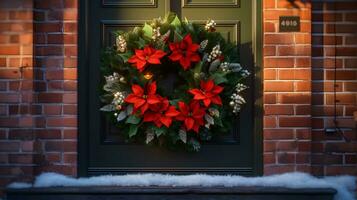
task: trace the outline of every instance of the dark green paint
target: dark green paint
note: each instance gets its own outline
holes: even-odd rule
[[[261,0],[254,1],[246,0],[237,1],[232,7],[224,4],[217,5],[213,0],[208,4],[198,0],[192,1],[184,1],[184,5],[177,5],[179,1],[159,0],[153,1],[149,0],[138,2],[137,6],[134,1],[103,1],[107,4],[102,6],[100,1],[80,0],[79,40],[79,136],[79,159],[78,170],[79,176],[84,176],[107,173],[150,172],[161,172],[184,173],[198,172],[215,173],[237,173],[245,175],[262,175],[262,134],[261,65]],[[248,83],[252,87],[246,95],[249,102],[245,107],[237,124],[238,142],[223,142],[204,145],[199,153],[175,152],[143,145],[118,143],[116,135],[117,130],[110,131],[99,110],[100,103],[98,97],[97,86],[99,82],[100,50],[103,45],[109,44],[115,40],[110,31],[118,29],[129,29],[142,23],[146,20],[165,15],[169,10],[174,10],[190,20],[202,23],[209,18],[214,19],[218,25],[217,30],[222,32],[228,40],[237,42],[240,46],[241,64],[248,67],[254,74]],[[169,1],[175,5],[169,5]]]

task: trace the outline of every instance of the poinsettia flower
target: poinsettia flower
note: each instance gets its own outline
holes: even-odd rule
[[[163,124],[164,125],[169,128],[171,124],[174,116],[175,118],[179,113],[174,106],[170,106],[169,102],[167,98],[159,97],[160,101],[160,103],[150,105],[148,110],[144,115],[144,122],[154,122],[155,125],[160,128]]]
[[[155,49],[147,45],[148,46],[145,46],[143,50],[137,49],[135,49],[135,55],[134,55],[128,59],[128,63],[130,63],[135,67],[141,72],[145,69],[148,64],[161,64],[160,59],[167,54],[164,51]]]
[[[205,106],[208,107],[211,103],[219,105],[222,105],[222,103],[221,99],[219,95],[223,90],[224,88],[220,86],[214,84],[213,80],[209,80],[205,82],[206,81],[201,80],[200,87],[202,88],[198,89],[193,89],[189,90],[189,93],[193,94],[195,96],[193,98],[196,100],[202,100]]]
[[[204,122],[205,108],[201,107],[198,101],[191,101],[187,106],[184,102],[180,101],[178,104],[179,109],[180,113],[176,118],[177,120],[182,121],[184,122],[184,126],[187,131],[192,130],[193,130],[197,133],[199,132],[199,128],[204,125]]]
[[[133,112],[135,112],[140,109],[142,115],[143,114],[144,114],[147,109],[148,109],[150,104],[151,105],[156,104],[160,102],[160,100],[157,94],[156,93],[157,85],[156,87],[156,82],[152,82],[145,85],[145,90],[141,87],[139,85],[135,84],[132,85],[132,93],[128,95],[125,99],[125,102],[129,103],[134,104],[134,108]]]
[[[191,62],[199,62],[201,59],[197,52],[199,48],[199,44],[192,43],[192,39],[190,34],[187,34],[183,39],[181,42],[173,43],[169,43],[169,47],[172,52],[170,56],[167,57],[173,61],[179,61],[180,64],[183,68],[185,70],[189,69],[191,65]]]

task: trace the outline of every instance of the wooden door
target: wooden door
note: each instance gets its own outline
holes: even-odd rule
[[[160,148],[150,147],[138,144],[126,144],[120,136],[120,130],[115,129],[99,110],[100,104],[98,89],[100,74],[100,50],[106,46],[114,44],[115,39],[113,34],[114,30],[127,30],[143,24],[147,20],[163,16],[170,11],[175,11],[180,17],[204,24],[207,19],[214,19],[217,23],[217,31],[221,32],[227,40],[237,43],[240,47],[241,64],[246,67],[254,74],[256,70],[254,66],[253,49],[254,31],[253,24],[253,1],[249,0],[158,0],[90,0],[81,2],[80,11],[80,21],[79,68],[79,130],[80,134],[79,141],[79,175],[91,175],[107,173],[146,172],[163,172],[188,173],[192,172],[225,173],[237,173],[251,175],[259,173],[261,164],[260,144],[256,134],[256,125],[259,121],[257,119],[255,102],[257,98],[255,90],[255,79],[253,74],[247,83],[251,87],[245,95],[248,102],[244,107],[238,118],[234,120],[235,126],[231,133],[217,141],[204,144],[199,153],[174,152]]]

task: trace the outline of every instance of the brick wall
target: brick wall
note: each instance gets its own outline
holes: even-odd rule
[[[264,34],[264,135],[264,174],[271,174],[292,171],[305,171],[316,175],[349,174],[357,175],[357,148],[355,123],[352,118],[353,112],[357,110],[356,106],[357,96],[357,71],[356,16],[357,8],[355,3],[324,3],[320,1],[284,0],[263,0]],[[14,180],[29,180],[42,171],[53,171],[76,176],[77,139],[77,69],[77,0],[0,0],[0,187]],[[279,15],[299,15],[301,19],[301,33],[280,33],[278,29],[278,19]],[[339,134],[325,135],[325,128],[333,127],[334,101],[333,84],[335,62],[337,66],[337,120],[348,141]]]
[[[310,155],[311,149],[311,56],[311,4],[298,1],[280,0],[265,0],[263,5],[264,37],[264,115],[264,174],[271,174],[292,171],[298,171],[311,172],[311,159]],[[279,23],[279,15],[289,15],[300,16],[301,22],[301,31],[292,33],[283,33],[278,31]]]
[[[43,171],[55,171],[71,175],[76,175],[77,137],[77,76],[76,72],[77,62],[77,0],[1,0],[0,5],[0,178],[0,185],[4,187],[8,182],[20,179],[29,180],[35,175]]]
[[[313,50],[312,59],[312,134],[312,169],[314,174],[319,175],[352,174],[357,175],[357,148],[356,123],[353,119],[353,112],[357,112],[357,2],[330,2],[326,3],[316,2],[312,3],[312,46]],[[341,127],[341,133],[326,134],[324,130],[327,128],[332,128],[336,126]],[[337,112],[336,124],[334,122],[334,113]],[[336,108],[334,103],[336,99]]]
[[[265,174],[278,173],[289,171],[306,171],[316,175],[352,174],[357,176],[357,160],[356,123],[353,119],[353,114],[357,109],[356,105],[357,97],[357,44],[356,40],[357,22],[357,3],[352,1],[341,1],[337,3],[324,1],[264,0],[264,142],[264,164]],[[301,19],[301,32],[292,34],[288,33],[279,33],[278,26],[278,15],[298,15]],[[335,64],[337,68],[336,75],[337,125],[342,130],[331,134],[325,134],[326,128],[334,128],[335,98],[334,92]]]

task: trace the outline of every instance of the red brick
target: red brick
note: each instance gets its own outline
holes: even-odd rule
[[[77,142],[67,141],[47,141],[45,144],[45,150],[49,152],[76,152],[77,150]]]
[[[275,99],[277,99],[276,96],[278,96],[274,93],[265,93],[264,96],[264,104],[275,104],[277,100]]]
[[[263,157],[264,156],[263,160],[264,158],[264,163],[265,165],[274,164],[276,163],[275,154],[271,153],[267,154],[269,153],[264,153]]]
[[[264,56],[272,56],[276,55],[276,47],[274,46],[264,46],[263,50],[264,52]]]
[[[63,162],[66,163],[70,163],[75,164],[77,161],[77,154],[72,153],[68,154],[70,153],[66,153],[64,154],[63,155]]]
[[[33,155],[29,154],[10,154],[9,157],[9,162],[15,164],[32,164],[33,162]]]
[[[267,44],[293,44],[294,42],[294,38],[292,34],[265,34],[264,37],[264,43]]]
[[[264,89],[264,91],[269,92],[289,92],[293,91],[294,85],[293,87],[293,82],[289,81],[276,81],[272,82],[268,81],[270,82],[265,82]]]
[[[297,143],[294,141],[280,141],[278,142],[277,143],[277,151],[296,151],[297,149]]]
[[[290,68],[294,67],[294,59],[292,58],[264,58],[264,67],[267,68]]]
[[[35,131],[36,135],[37,138],[40,139],[61,139],[61,131],[57,129],[50,129],[46,128],[48,129],[44,129],[42,130],[40,129]]]
[[[292,153],[279,153],[277,154],[278,162],[278,163],[283,164],[290,164],[295,163],[296,158],[296,154]]]
[[[279,126],[282,127],[310,127],[311,125],[311,119],[308,117],[292,117],[282,116],[280,117],[279,118]]]
[[[311,54],[311,47],[307,45],[308,46],[279,46],[278,49],[278,55],[281,56],[310,56]]]
[[[20,150],[20,146],[19,142],[5,141],[0,141],[0,152],[18,152]]]
[[[61,103],[63,99],[63,94],[57,93],[40,93],[38,96],[38,101],[41,103]]]
[[[9,16],[11,20],[32,20],[32,13],[33,15],[32,11],[28,10],[19,10],[17,11],[10,11]]]
[[[272,69],[265,69],[264,72],[264,80],[275,80],[276,78],[276,73],[277,75],[276,71],[278,70]]]
[[[265,105],[264,107],[264,111],[265,115],[290,115],[294,113],[294,109],[292,105]]]
[[[75,117],[51,117],[47,118],[47,126],[50,127],[76,127],[77,125],[77,118]]]
[[[264,166],[264,173],[265,175],[280,174],[288,172],[296,171],[293,169],[295,169],[294,165],[270,165],[268,166]]]
[[[276,118],[274,117],[264,117],[264,127],[267,128],[272,128],[276,127]]]
[[[0,79],[15,79],[20,78],[20,73],[18,69],[0,69]]]
[[[310,104],[311,102],[311,94],[306,94],[300,93],[294,94],[291,93],[287,94],[279,94],[278,97],[278,101],[279,103],[292,104]]]
[[[274,129],[264,129],[264,140],[279,140],[290,139],[294,139],[294,131],[292,129],[288,129],[276,128]]]
[[[16,55],[20,54],[20,47],[16,45],[0,45],[0,55]]]

